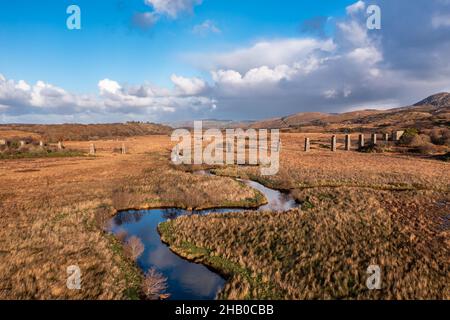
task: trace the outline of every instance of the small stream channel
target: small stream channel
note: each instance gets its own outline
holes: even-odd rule
[[[194,211],[189,211],[176,208],[170,209],[132,210],[119,212],[112,220],[111,227],[111,232],[115,234],[126,232],[127,237],[136,236],[141,240],[145,247],[143,254],[137,260],[138,266],[145,272],[151,268],[154,268],[167,277],[168,291],[171,300],[213,300],[223,287],[226,281],[221,276],[202,265],[187,261],[172,252],[167,245],[162,243],[156,226],[168,219],[173,219],[181,215],[220,213],[247,211],[252,209],[223,208]],[[251,187],[260,191],[267,199],[269,203],[253,210],[264,211],[285,211],[299,206],[290,194],[268,188],[254,181],[237,179]],[[195,175],[212,175],[207,171],[196,171]]]

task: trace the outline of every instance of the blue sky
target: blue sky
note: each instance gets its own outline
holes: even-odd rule
[[[33,1],[25,0],[7,1],[3,0],[1,4],[0,17],[0,47],[9,49],[0,51],[0,70],[7,78],[22,79],[34,82],[43,78],[47,81],[77,92],[95,92],[98,79],[111,78],[121,82],[138,83],[150,81],[160,85],[170,85],[170,74],[181,73],[188,76],[203,75],[184,61],[183,53],[228,50],[248,44],[257,39],[298,36],[302,20],[321,15],[330,16],[344,15],[346,6],[353,1],[287,1],[289,10],[277,0],[228,0],[224,1],[216,0],[205,1],[202,5],[196,6],[193,13],[184,13],[182,18],[176,19],[165,18],[149,30],[139,30],[132,22],[133,13],[149,11],[143,0],[123,0]],[[82,11],[82,30],[74,31],[66,29],[66,8],[71,4],[78,4]],[[200,24],[206,20],[212,20],[221,30],[220,34],[206,35],[199,35],[192,32],[193,27]]]
[[[343,111],[361,106],[386,107],[414,101],[416,96],[446,89],[448,67],[418,91],[414,87],[418,79],[424,79],[424,70],[437,69],[447,53],[449,37],[449,2],[445,0],[407,2],[402,0],[391,1],[319,0],[309,1],[239,0],[59,0],[49,1],[1,0],[0,8],[0,122],[99,122],[135,120],[164,121],[199,118],[258,119],[304,111]],[[395,18],[412,8],[410,19],[426,22],[436,35],[431,47],[438,60],[418,65],[413,61],[422,55],[422,41],[430,49],[430,43],[423,34],[413,38],[405,45],[415,49],[405,59],[399,59],[403,49],[392,44],[396,37],[403,39],[405,30]],[[386,18],[383,23],[391,29],[374,32],[365,30],[366,7],[373,3],[380,5]],[[82,30],[67,30],[66,25],[66,7],[76,3],[81,9]],[[391,78],[394,74],[402,81],[386,84],[384,80],[366,80],[366,75]],[[399,84],[406,79],[411,81],[411,86]],[[369,66],[365,73],[361,72],[361,65]]]

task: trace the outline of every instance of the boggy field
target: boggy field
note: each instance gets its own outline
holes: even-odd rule
[[[181,217],[160,226],[162,237],[180,255],[212,266],[230,278],[220,298],[294,298],[449,298],[449,186],[450,182],[449,163],[394,153],[376,154],[338,151],[334,153],[316,144],[310,153],[302,153],[303,134],[282,134],[281,171],[274,177],[261,177],[257,167],[217,167],[215,177],[193,175],[190,171],[201,168],[172,166],[169,162],[171,143],[167,135],[96,141],[97,156],[0,160],[0,214],[3,224],[0,230],[0,298],[13,299],[123,299],[138,298],[143,275],[124,253],[121,240],[104,231],[108,221],[116,211],[131,208],[177,207],[184,208],[233,207],[254,207],[266,201],[258,192],[231,178],[238,176],[256,180],[270,187],[287,190],[302,204],[302,209],[283,213],[271,212],[247,212],[218,215]],[[370,291],[365,287],[368,264],[379,264],[382,269],[382,290]],[[82,270],[82,290],[67,290],[67,266],[77,264]],[[89,142],[73,142],[65,143],[67,149],[89,152]],[[125,141],[128,154],[122,155],[114,151]],[[328,137],[317,135],[312,138],[326,141]]]
[[[228,275],[229,280],[220,297],[230,299],[367,299],[450,299],[450,232],[449,228],[450,198],[449,194],[450,174],[448,163],[397,154],[368,154],[340,151],[335,154],[319,146],[309,153],[301,152],[299,141],[303,141],[300,134],[283,135],[281,170],[276,176],[262,177],[257,168],[228,167],[214,170],[216,174],[256,180],[270,187],[290,191],[303,208],[286,212],[248,212],[220,215],[182,217],[162,224],[160,228],[163,238],[180,255],[215,268]],[[367,267],[378,264],[381,268],[381,290],[367,290]],[[320,141],[321,135],[310,135]]]
[[[186,208],[217,207],[224,206],[253,207],[263,203],[265,199],[258,192],[230,178],[198,176],[175,169],[169,163],[171,143],[169,136],[151,136],[125,139],[128,155],[115,154],[114,149],[122,146],[122,141],[110,140],[96,141],[97,153],[95,157],[40,158],[32,159],[0,160],[0,215],[2,223],[0,230],[0,299],[119,299],[138,298],[143,275],[123,253],[121,241],[106,233],[104,229],[110,217],[118,210],[130,208],[144,208],[176,206]],[[66,268],[71,265],[79,265],[82,275],[82,290],[67,290],[66,285],[67,276]],[[66,148],[88,152],[89,142],[66,142]]]

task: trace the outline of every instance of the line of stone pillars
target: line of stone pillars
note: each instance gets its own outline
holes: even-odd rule
[[[351,135],[347,134],[344,141],[345,147],[345,151],[350,151],[352,146],[351,143]],[[331,151],[336,152],[337,150],[337,137],[338,136],[334,135],[331,138]],[[365,136],[364,134],[360,134],[358,138],[358,147],[362,149],[365,145]],[[306,152],[310,151],[311,147],[311,142],[310,138],[306,137],[305,140],[304,147],[304,151]],[[371,135],[371,144],[376,146],[377,142],[377,133],[376,135],[375,133]],[[389,134],[384,134],[384,140],[385,144],[387,144],[389,140]]]

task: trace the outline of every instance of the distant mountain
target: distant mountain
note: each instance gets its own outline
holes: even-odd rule
[[[431,96],[419,102],[414,105],[415,106],[431,105],[439,108],[444,107],[449,107],[450,105],[450,93],[444,93],[446,92],[442,93],[439,93]]]
[[[382,131],[386,131],[410,127],[421,128],[432,128],[438,126],[450,126],[450,93],[440,93],[431,96],[411,106],[396,108],[388,110],[380,110],[370,109],[354,111],[336,114],[317,112],[303,112],[284,117],[274,118],[257,121],[244,121],[222,120],[212,119],[202,120],[204,129],[216,128],[221,129],[233,128],[276,129],[281,129],[294,132],[298,131],[307,132],[336,131],[356,131],[361,130]],[[166,124],[174,128],[193,128],[193,121],[180,121]]]
[[[446,126],[450,125],[450,93],[440,93],[431,96],[411,106],[404,107],[387,110],[367,110],[355,111],[338,114],[321,113],[315,112],[300,113],[281,118],[276,118],[259,121],[251,124],[251,128],[274,128],[283,129],[291,131],[307,131],[311,132],[328,131],[377,130],[397,129],[409,127],[424,128],[432,128],[438,126]]]
[[[369,115],[377,114],[383,111],[371,110],[363,110],[361,111],[357,111],[339,114],[334,114],[313,112],[301,113],[296,114],[282,118],[278,118],[265,120],[257,122],[251,125],[252,128],[289,128],[303,126],[321,126],[325,124],[339,123],[365,117]]]

